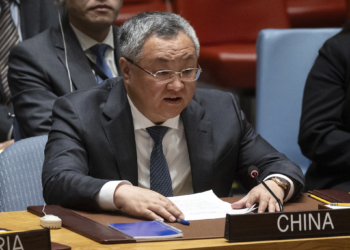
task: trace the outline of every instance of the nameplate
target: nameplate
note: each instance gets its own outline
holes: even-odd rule
[[[335,210],[329,209],[324,210],[288,212],[264,213],[261,214],[226,215],[225,236],[224,236],[227,240],[235,242],[254,241],[285,239],[335,236],[350,235],[350,210],[348,209]]]
[[[0,233],[0,249],[3,250],[34,250],[32,249],[39,250],[51,250],[50,231],[49,229],[39,229],[41,230],[22,231],[18,232],[14,231],[14,232],[9,231]]]

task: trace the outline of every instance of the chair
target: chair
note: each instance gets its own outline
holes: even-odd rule
[[[222,87],[248,89],[255,89],[256,77],[256,50],[255,45],[258,33],[261,29],[272,28],[290,28],[284,0],[187,0],[173,0],[175,12],[185,18],[194,28],[198,36],[201,47],[200,52],[199,63],[203,70],[200,80],[209,83],[219,85]]]
[[[123,5],[117,18],[117,19],[114,24],[118,26],[121,26],[125,21],[138,14],[138,13],[150,11],[166,11],[171,12],[171,5],[170,0],[124,0]]]
[[[304,86],[307,76],[318,54],[318,51],[326,40],[340,31],[340,29],[332,29],[298,29],[278,30],[272,29],[262,30],[259,34],[257,45],[257,78],[256,101],[256,126],[257,132],[279,151],[283,153],[291,160],[299,165],[305,173],[310,163],[309,159],[303,156],[297,142],[298,138],[299,126]]]
[[[42,205],[45,203],[43,198],[41,177],[44,158],[44,150],[47,139],[47,135],[46,135],[24,139],[11,145],[0,154],[0,212],[27,210],[27,206],[36,205]]]
[[[346,23],[347,19],[348,5],[347,0],[287,0],[287,12],[290,18],[291,27],[295,28],[299,28],[336,27],[342,27]]]

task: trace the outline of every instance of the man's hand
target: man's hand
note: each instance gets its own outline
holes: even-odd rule
[[[255,202],[259,202],[259,205],[258,212],[261,213],[265,211],[267,206],[268,206],[268,211],[271,212],[275,212],[275,211],[279,212],[280,210],[279,206],[277,202],[265,187],[261,184],[259,184],[259,185],[253,188],[245,197],[240,200],[236,202],[231,204],[231,207],[235,209],[239,209],[245,207],[250,208]],[[276,196],[276,197],[280,199],[283,205],[284,190],[283,188],[277,185],[274,181],[269,180],[265,182],[266,184]]]
[[[114,203],[116,207],[121,209],[127,213],[131,215],[143,217],[153,220],[159,220],[163,221],[163,217],[164,218],[171,222],[175,222],[176,218],[184,219],[184,216],[180,210],[170,200],[158,193],[147,189],[142,188],[129,185],[122,185],[116,188],[114,195]]]

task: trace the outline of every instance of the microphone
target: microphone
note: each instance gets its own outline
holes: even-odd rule
[[[255,166],[250,166],[248,169],[248,173],[252,178],[256,179],[258,183],[263,184],[263,185],[270,193],[276,200],[278,203],[280,208],[280,212],[283,212],[283,209],[281,201],[276,196],[271,190],[265,183],[264,181],[260,180],[259,176],[258,178],[259,172],[259,171],[257,167]]]

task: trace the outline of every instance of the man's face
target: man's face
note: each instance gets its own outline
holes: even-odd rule
[[[100,28],[109,27],[116,19],[118,15],[123,2],[123,0],[66,0],[66,6],[68,13],[70,21],[74,24],[78,26],[84,25],[93,28]]]
[[[159,83],[152,75],[148,74],[125,59],[121,58],[120,62],[124,79],[125,86],[132,101],[140,112],[150,120],[155,123],[161,123],[180,114],[185,107],[189,104],[193,97],[195,89],[196,81],[189,82],[181,81],[180,76],[176,74],[170,83]],[[148,39],[144,45],[142,52],[142,58],[136,63],[141,67],[153,73],[162,70],[172,70],[179,72],[188,68],[197,68],[197,55],[193,44],[188,36],[180,32],[177,37],[170,39],[164,39],[153,36]]]

